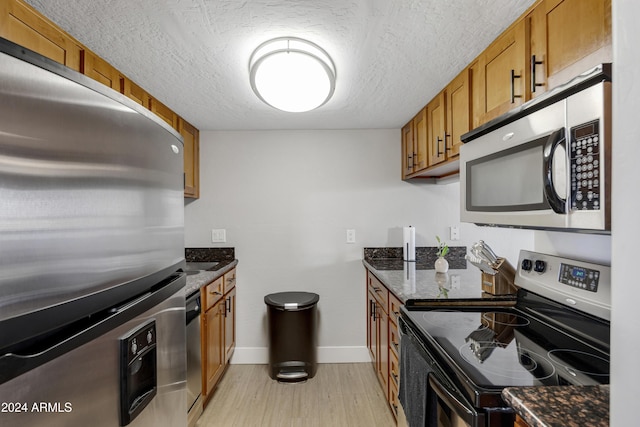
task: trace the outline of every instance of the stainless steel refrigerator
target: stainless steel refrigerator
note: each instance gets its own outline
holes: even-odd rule
[[[183,184],[183,143],[178,133],[144,108],[99,83],[10,42],[0,38],[0,426],[186,426],[186,370]]]

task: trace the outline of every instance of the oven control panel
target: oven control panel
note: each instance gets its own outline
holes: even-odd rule
[[[571,174],[571,210],[599,210],[601,205],[600,196],[600,184],[601,180],[600,173],[600,144],[601,136],[599,130],[599,121],[597,120],[591,122],[572,127],[570,131],[570,140],[569,147]]]
[[[600,273],[599,270],[587,268],[569,264],[561,263],[560,266],[559,279],[560,283],[593,292],[597,292]]]
[[[514,281],[516,286],[552,300],[604,319],[610,320],[611,302],[611,274],[609,266],[525,250],[521,250],[519,259],[518,268]]]

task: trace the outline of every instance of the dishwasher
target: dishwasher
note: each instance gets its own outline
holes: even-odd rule
[[[203,410],[201,395],[202,389],[201,345],[201,325],[200,321],[201,305],[200,291],[198,290],[188,296],[186,302],[186,324],[187,366],[187,397],[188,419],[188,426],[191,427],[195,425]]]

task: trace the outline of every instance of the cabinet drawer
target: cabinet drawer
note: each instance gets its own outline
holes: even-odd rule
[[[236,284],[236,270],[234,269],[224,274],[224,294],[227,294],[230,290],[234,288]]]
[[[389,355],[389,384],[395,384],[396,388],[398,387],[399,383],[399,360],[397,354],[390,350]]]
[[[204,310],[207,311],[217,302],[222,299],[223,295],[223,277],[221,277],[202,288],[203,290]]]
[[[397,298],[391,293],[389,293],[388,300],[388,312],[390,320],[396,324],[397,326],[398,322],[398,318],[400,315],[400,307],[403,305],[398,298]]]
[[[372,274],[368,272],[368,282],[369,290],[376,300],[381,307],[386,311],[388,310],[388,291],[386,287]]]
[[[400,337],[398,333],[398,328],[395,323],[389,322],[389,347],[392,353],[396,353],[395,354],[397,358],[399,356],[400,342]]]
[[[398,418],[398,410],[399,406],[398,395],[398,388],[396,384],[391,381],[389,383],[389,388],[388,401],[393,414],[397,421]]]

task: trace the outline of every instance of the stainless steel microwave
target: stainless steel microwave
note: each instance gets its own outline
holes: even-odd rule
[[[486,225],[610,234],[611,65],[603,64],[577,77],[571,81],[462,136],[464,144],[460,151],[461,221]]]

